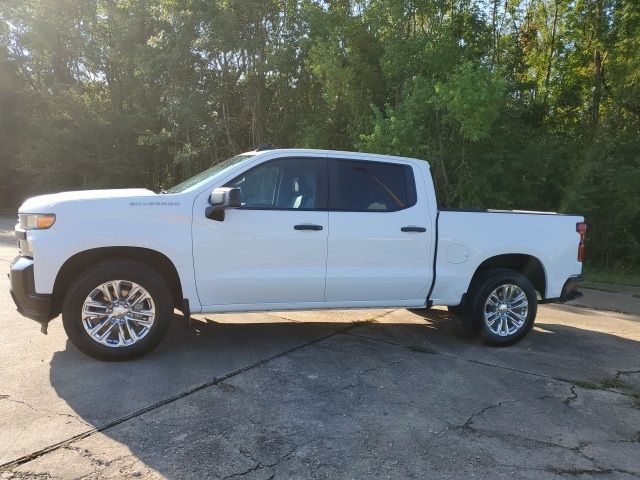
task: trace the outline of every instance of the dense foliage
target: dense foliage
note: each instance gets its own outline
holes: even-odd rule
[[[312,147],[392,153],[427,159],[432,166],[442,206],[559,210],[584,213],[591,226],[589,256],[600,264],[638,271],[640,258],[640,2],[633,0],[288,0],[4,0],[0,7],[0,209],[10,209],[31,194],[69,189],[145,186],[158,190],[262,141],[284,147]]]

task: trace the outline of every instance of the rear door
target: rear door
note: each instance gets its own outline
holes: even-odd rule
[[[432,276],[431,241],[434,233],[429,231],[430,222],[425,190],[416,188],[416,179],[422,173],[410,163],[366,161],[343,157],[328,159],[329,185],[329,228],[327,270],[325,298],[326,302],[343,302],[351,304],[420,306],[425,303]]]

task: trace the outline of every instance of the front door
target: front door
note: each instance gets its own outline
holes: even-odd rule
[[[254,306],[258,309],[276,308],[280,305],[308,304],[317,302],[321,307],[324,297],[327,251],[328,215],[326,208],[326,158],[283,158],[264,162],[242,173],[224,186],[240,188],[242,207],[228,210],[222,222],[207,219],[203,213],[194,212],[194,261],[198,293],[203,306],[215,309],[225,305]]]
[[[435,236],[429,229],[431,224],[424,189],[416,189],[416,179],[422,173],[409,163],[392,163],[354,160],[347,158],[328,158],[329,182],[329,233],[326,290],[325,298],[327,302],[343,302],[355,306],[360,302],[368,306],[377,305],[418,306],[425,304],[432,277],[431,240]]]

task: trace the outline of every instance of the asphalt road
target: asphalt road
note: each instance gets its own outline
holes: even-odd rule
[[[437,478],[447,479],[488,478],[640,478],[640,316],[572,306],[540,306],[536,328],[518,345],[504,349],[486,348],[443,310],[420,312],[382,310],[218,315],[199,317],[194,327],[186,329],[177,315],[174,327],[158,350],[139,360],[126,363],[100,363],[82,355],[66,339],[59,319],[52,322],[47,337],[39,333],[39,325],[16,314],[4,275],[0,275],[0,478],[197,478]],[[14,254],[11,219],[0,219],[0,269],[7,269]]]

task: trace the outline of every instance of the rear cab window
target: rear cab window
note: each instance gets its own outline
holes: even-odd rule
[[[341,159],[329,159],[329,209],[336,211],[375,212],[391,212],[406,209],[416,204],[416,190],[413,170],[410,165],[395,163]]]

